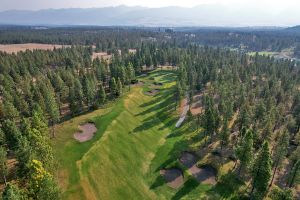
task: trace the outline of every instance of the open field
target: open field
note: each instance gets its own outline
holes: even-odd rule
[[[41,50],[52,50],[55,48],[71,47],[69,46],[71,45],[59,45],[47,44],[31,43],[28,43],[24,44],[4,44],[6,45],[0,44],[0,51],[2,51],[10,54],[15,53],[22,51],[31,50],[31,51],[36,49]]]
[[[92,56],[92,60],[97,59],[95,58],[103,59],[107,61],[111,60],[112,59],[112,55],[110,55],[106,52],[93,52]]]
[[[142,88],[139,84],[115,103],[113,107],[109,105],[92,113],[75,118],[56,127],[57,137],[53,144],[59,164],[59,169],[57,175],[58,180],[63,189],[63,199],[187,199],[198,199],[205,196],[212,186],[199,184],[197,180],[190,175],[185,167],[179,161],[181,153],[189,148],[188,137],[193,131],[187,130],[187,126],[183,126],[179,129],[175,129],[175,125],[178,115],[174,109],[172,88],[174,84],[174,75],[167,71],[156,71],[143,78],[145,83]],[[177,189],[173,189],[167,185],[160,174],[160,170],[174,167],[183,171],[185,184]],[[77,129],[78,125],[90,120],[94,122],[98,130],[93,139],[84,143],[80,143],[72,138]],[[152,80],[163,83],[159,93],[154,96],[146,95]]]

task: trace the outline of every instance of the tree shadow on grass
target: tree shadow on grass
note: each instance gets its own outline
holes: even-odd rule
[[[180,199],[189,193],[196,188],[199,184],[195,179],[191,178],[189,178],[184,184],[182,188],[170,199],[173,200],[178,200]]]
[[[181,139],[173,145],[168,154],[168,159],[162,163],[155,169],[155,172],[157,172],[162,169],[167,168],[169,168],[169,164],[170,165],[174,162],[176,162],[179,158],[181,153],[188,148],[188,141],[184,139]]]
[[[158,175],[155,180],[150,187],[150,189],[154,189],[163,185],[167,183],[165,182],[164,178],[160,175]]]
[[[158,121],[160,120],[154,117],[151,118],[143,121],[141,125],[135,128],[133,131],[135,133],[148,130],[156,126],[162,122]]]
[[[212,190],[208,192],[213,194],[216,193],[217,193],[222,197],[225,199],[229,198],[231,195],[238,192],[240,187],[244,185],[243,181],[242,181],[238,178],[234,172],[229,172],[221,177],[215,187],[211,189]]]

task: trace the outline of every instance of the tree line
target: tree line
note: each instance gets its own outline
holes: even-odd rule
[[[236,177],[243,181],[249,181],[251,188],[245,193],[239,194],[239,198],[262,199],[268,195],[273,199],[293,199],[292,192],[300,182],[300,153],[300,141],[299,98],[300,94],[299,85],[299,77],[300,69],[294,61],[286,60],[275,60],[271,57],[256,55],[252,56],[228,50],[194,46],[190,46],[186,51],[178,66],[178,76],[175,93],[181,95],[183,99],[188,95],[190,100],[195,94],[203,93],[203,97],[201,101],[204,111],[196,116],[188,115],[189,120],[198,127],[203,127],[198,130],[202,142],[201,148],[206,148],[213,143],[218,143],[220,148],[215,151],[225,159],[235,160]],[[285,169],[286,173],[282,175],[279,171]],[[229,128],[229,122],[234,123]],[[280,182],[275,182],[276,178]]]

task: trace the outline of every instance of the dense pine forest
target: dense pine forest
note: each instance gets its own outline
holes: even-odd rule
[[[113,27],[75,27],[62,28],[48,27],[6,26],[0,27],[0,44],[37,43],[43,43],[71,45],[97,45],[97,49],[104,51],[116,48],[132,48],[140,46],[142,41],[154,40],[158,43],[169,43],[175,46],[186,47],[190,44],[195,44],[219,47],[224,47],[237,48],[246,51],[271,51],[275,52],[280,51],[286,48],[295,48],[300,42],[299,30],[291,28],[286,29],[278,28],[262,29],[264,28],[176,28],[146,28],[121,27],[117,28]],[[142,39],[137,41],[137,38]]]
[[[170,90],[175,108],[180,107],[180,100],[186,100],[191,107],[195,100],[194,95],[200,95],[202,112],[195,114],[188,111],[186,122],[188,130],[194,130],[196,135],[188,142],[195,147],[191,151],[200,152],[208,152],[220,160],[209,163],[218,173],[227,162],[234,161],[234,167],[224,175],[217,178],[217,182],[225,182],[230,192],[236,183],[248,185],[232,195],[230,199],[262,199],[267,198],[277,200],[299,198],[300,168],[300,74],[299,63],[288,59],[276,59],[270,56],[264,56],[257,53],[251,56],[242,51],[233,50],[224,47],[239,48],[243,43],[252,51],[260,51],[268,49],[276,51],[293,46],[299,42],[300,38],[292,34],[256,32],[252,33],[243,32],[235,33],[225,31],[221,32],[189,32],[158,29],[118,28],[58,28],[46,30],[36,30],[25,28],[14,30],[0,30],[0,43],[4,44],[33,42],[38,43],[63,44],[72,46],[51,50],[35,50],[10,54],[0,51],[0,168],[3,199],[61,199],[61,191],[55,178],[55,173],[58,164],[54,155],[51,143],[56,137],[56,125],[74,117],[102,108],[107,104],[116,102],[138,82],[139,77],[147,76],[148,72],[163,70],[163,66],[170,66],[176,75],[176,85]],[[109,60],[92,57],[95,52],[106,52],[111,56]],[[295,49],[295,56],[299,53],[299,44]],[[231,179],[225,179],[230,175]]]

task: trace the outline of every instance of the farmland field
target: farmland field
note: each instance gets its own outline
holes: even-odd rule
[[[55,48],[71,47],[69,46],[71,45],[61,45],[47,44],[31,43],[28,43],[24,44],[0,44],[0,51],[5,52],[10,54],[12,53],[16,53],[22,51],[31,50],[31,51],[36,49],[41,50],[52,50]]]

